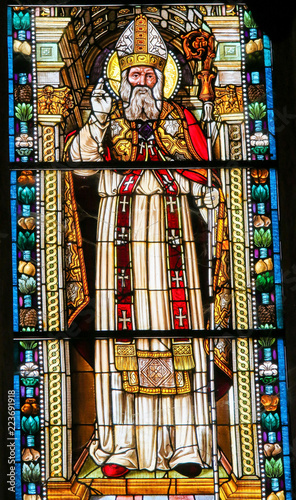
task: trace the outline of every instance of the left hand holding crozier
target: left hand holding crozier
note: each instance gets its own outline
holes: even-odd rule
[[[207,209],[213,209],[217,207],[219,203],[219,191],[215,188],[209,188],[205,187],[204,189],[203,187],[204,192],[203,203]]]

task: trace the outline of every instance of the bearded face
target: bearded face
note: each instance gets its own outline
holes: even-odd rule
[[[160,113],[162,107],[163,87],[163,75],[159,70],[146,67],[132,67],[134,68],[124,70],[122,74],[120,92],[120,96],[123,102],[124,111],[126,118],[130,121],[141,120],[145,121],[150,120],[156,120]]]

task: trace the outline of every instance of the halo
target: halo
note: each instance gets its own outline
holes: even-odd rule
[[[173,97],[179,89],[181,81],[181,69],[178,61],[175,55],[170,50],[168,53],[168,58],[164,70],[164,87],[163,94],[166,99]],[[104,78],[111,94],[117,99],[119,98],[119,92],[121,81],[121,72],[117,52],[114,50],[106,60],[104,70]]]

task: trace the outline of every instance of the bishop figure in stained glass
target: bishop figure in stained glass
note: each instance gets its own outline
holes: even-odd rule
[[[211,466],[212,448],[208,398],[207,357],[204,340],[183,338],[181,330],[202,330],[206,327],[199,274],[199,267],[188,199],[191,195],[205,222],[209,208],[215,213],[215,265],[213,281],[216,329],[228,327],[230,315],[230,295],[228,261],[227,217],[224,197],[219,178],[214,171],[209,182],[206,168],[179,169],[161,168],[140,170],[135,163],[124,169],[97,169],[100,201],[97,226],[96,291],[96,328],[97,332],[119,331],[122,338],[95,341],[95,373],[97,416],[95,436],[90,446],[90,455],[108,477],[118,477],[132,470],[164,471],[174,469],[187,476],[196,477],[203,468]],[[73,134],[65,146],[71,161],[120,162],[192,160],[192,162],[208,159],[206,139],[193,113],[164,96],[168,89],[166,68],[169,58],[165,43],[158,30],[141,14],[127,26],[117,42],[112,60],[120,69],[121,80],[118,89],[119,99],[114,99],[106,89],[104,80],[100,79],[91,96],[92,110],[88,121],[78,134]],[[157,338],[132,340],[125,337],[139,331],[180,331],[180,339]],[[75,171],[75,175],[94,175],[93,171],[84,169]],[[226,374],[231,375],[227,364],[220,363]]]

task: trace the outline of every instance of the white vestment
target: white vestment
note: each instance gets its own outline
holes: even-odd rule
[[[107,463],[125,466],[130,469],[167,470],[184,463],[197,463],[204,467],[210,467],[212,456],[212,445],[207,384],[207,360],[202,339],[192,339],[192,347],[195,364],[192,376],[192,390],[186,394],[164,395],[130,394],[123,389],[122,373],[115,368],[113,339],[95,341],[95,378],[97,419],[95,437],[90,447],[90,455],[99,466]],[[132,194],[131,218],[131,253],[133,276],[133,330],[169,330],[173,328],[169,293],[166,249],[167,239],[164,206],[164,188],[151,170],[144,170]],[[116,290],[115,233],[118,193],[124,175],[110,170],[101,170],[99,174],[99,189],[100,201],[98,217],[96,279],[96,329],[100,331],[117,330]],[[189,180],[171,170],[169,170],[179,188],[179,207],[188,293],[187,297],[190,314],[190,329],[204,329],[204,324],[197,258],[187,197],[191,192],[199,207],[205,187],[200,184]],[[97,143],[90,137],[88,124],[75,139],[71,149],[71,160],[99,161]],[[137,350],[162,352],[171,348],[171,339],[136,339]],[[126,331],[126,337],[130,336],[131,332]]]

